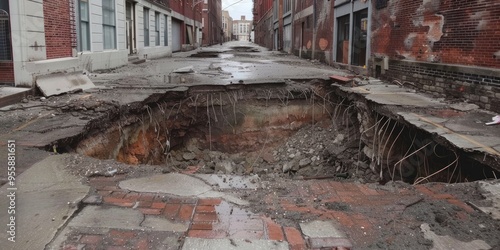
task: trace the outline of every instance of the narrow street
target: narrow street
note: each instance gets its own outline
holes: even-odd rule
[[[485,126],[495,114],[470,103],[424,94],[410,86],[359,75],[351,71],[264,48],[252,43],[238,41],[176,53],[172,56],[104,71],[84,72],[94,84],[94,88],[43,98],[31,96],[19,103],[0,108],[0,147],[15,145],[15,180],[10,179],[6,167],[0,171],[0,204],[11,204],[9,183],[15,181],[15,243],[9,242],[9,231],[1,231],[0,249],[351,249],[500,249],[500,126]],[[0,211],[0,223],[7,225],[12,221],[7,211]],[[8,163],[8,153],[1,153],[0,160]]]

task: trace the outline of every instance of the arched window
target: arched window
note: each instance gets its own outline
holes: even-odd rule
[[[2,9],[0,9],[0,61],[11,61],[12,59],[11,46],[11,38],[10,29],[9,16],[8,12]]]

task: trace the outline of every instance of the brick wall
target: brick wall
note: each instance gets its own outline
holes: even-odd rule
[[[14,83],[14,77],[13,62],[0,62],[0,83],[4,84],[5,83],[11,84]]]
[[[400,0],[402,1],[387,1],[387,6],[377,9],[376,3],[384,1],[373,1],[372,38],[371,48],[373,63],[369,66],[373,75],[391,80],[395,79],[412,83],[417,88],[422,91],[442,96],[467,100],[492,111],[500,112],[500,17],[500,2],[476,0],[450,1]],[[389,69],[384,71],[380,62],[381,57],[389,57]]]
[[[74,18],[69,0],[44,0],[43,3],[44,20],[46,45],[46,53],[47,59],[70,57],[72,56],[72,49],[75,44],[74,35]]]
[[[401,1],[390,1],[387,7],[380,9],[376,9],[374,0],[374,10],[372,28],[372,52],[387,55],[393,58],[442,63],[467,65],[500,68],[500,11],[500,1],[471,0],[457,1],[427,1],[403,0]]]
[[[316,12],[316,14],[299,17],[293,24],[294,31],[293,46],[293,53],[298,56],[301,48],[302,50],[301,57],[311,59],[313,58],[322,62],[328,63],[332,62],[333,30],[334,24],[333,9],[334,1],[316,1],[316,6],[313,6],[314,2],[310,0],[306,0],[295,5],[295,13],[299,13],[312,5]],[[314,37],[314,26],[316,26],[316,37]]]
[[[273,23],[273,19],[272,14],[273,16],[272,8],[273,0],[264,0],[262,1],[254,1],[254,6],[253,10],[254,12],[253,23],[255,28],[254,32],[255,38],[254,42],[260,45],[269,49],[273,49],[273,42],[272,37],[273,31],[272,27]]]

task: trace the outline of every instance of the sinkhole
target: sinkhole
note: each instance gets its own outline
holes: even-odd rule
[[[361,178],[368,182],[404,181],[409,183],[444,182],[451,183],[480,180],[497,177],[499,173],[472,155],[442,141],[437,141],[430,133],[411,126],[361,97],[343,95],[333,88],[328,81],[321,80],[295,81],[290,80],[285,83],[217,86],[192,86],[182,91],[170,91],[152,96],[146,101],[122,108],[106,118],[90,122],[86,133],[66,141],[70,151],[101,159],[111,159],[131,165],[146,164],[171,167],[178,170],[193,169],[205,173],[244,174],[255,174],[271,176],[299,176],[310,179],[333,178]]]

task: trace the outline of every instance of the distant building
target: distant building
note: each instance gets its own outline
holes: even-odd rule
[[[246,19],[245,15],[241,16],[241,20],[234,20],[233,23],[233,34],[235,38],[235,40],[242,41],[249,41],[251,36],[250,37],[252,30],[252,20],[246,20]]]
[[[223,35],[224,42],[231,41],[233,38],[233,20],[228,11],[222,11],[222,21],[223,25],[224,37]]]

